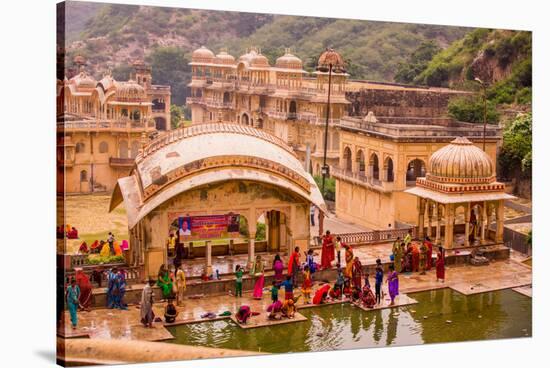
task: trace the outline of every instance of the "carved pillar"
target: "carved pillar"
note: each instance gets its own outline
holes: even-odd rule
[[[208,276],[212,275],[212,247],[210,239],[205,241],[206,249],[206,268],[205,266],[206,275]]]
[[[499,200],[496,209],[496,227],[495,242],[499,243],[503,242],[504,220],[504,202],[503,200]]]
[[[442,244],[441,243],[441,238],[440,240],[441,234],[441,227],[440,225],[442,214],[439,207],[440,207],[439,203],[435,203],[435,207],[436,227],[436,238],[435,243],[438,245]]]
[[[424,216],[426,204],[426,199],[422,198],[419,198],[418,205],[418,238],[423,240],[424,236]]]
[[[464,247],[468,247],[469,245],[470,222],[471,216],[470,217],[471,205],[469,201],[464,207],[465,215],[464,213],[465,225],[464,245]]]
[[[433,208],[434,202],[432,201],[428,201],[427,215],[428,219],[427,228],[427,236],[431,239],[433,235],[432,230],[433,212]]]
[[[487,203],[488,202],[484,201],[480,213],[480,217],[479,222],[481,234],[480,232],[480,239],[481,244],[483,244],[485,240],[485,235],[487,215]]]
[[[445,204],[445,230],[444,247],[448,249],[452,248],[454,243],[454,225],[455,209],[453,204]]]
[[[318,218],[319,234],[318,232],[319,237],[322,237],[324,232],[324,214],[319,208],[318,213],[319,213]]]
[[[249,269],[253,266],[255,257],[255,233],[250,233],[248,249],[248,267]]]

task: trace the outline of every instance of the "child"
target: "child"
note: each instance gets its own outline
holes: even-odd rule
[[[310,304],[310,299],[312,283],[310,269],[309,271],[309,266],[305,265],[304,267],[303,274],[302,295],[303,293],[305,305],[306,304]]]
[[[286,280],[282,283],[282,287],[283,285],[285,289],[285,300],[292,299],[293,299],[293,286],[292,277],[291,275],[287,275]]]
[[[376,259],[376,268],[375,283],[375,287],[376,303],[380,305],[381,299],[381,288],[383,281],[383,270],[380,259]]]
[[[272,282],[271,295],[271,300],[274,302],[278,301],[278,296],[279,288],[276,281],[275,280]]]
[[[343,292],[343,290],[345,279],[342,270],[339,264],[337,264],[337,277],[335,285],[339,290],[339,294],[340,296]]]
[[[240,265],[236,265],[236,269],[235,274],[236,278],[235,289],[235,296],[238,297],[242,297],[242,284],[243,270]]]
[[[309,249],[306,254],[306,264],[309,268],[310,273],[312,274],[315,272],[317,267],[315,262],[314,261],[314,254],[313,249]]]

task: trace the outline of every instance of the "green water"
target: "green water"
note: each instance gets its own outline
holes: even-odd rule
[[[405,345],[522,337],[531,336],[531,299],[511,290],[497,291],[469,296],[465,296],[448,289],[408,294],[420,303],[404,307],[374,311],[365,311],[347,304],[325,306],[299,310],[309,321],[244,330],[228,320],[201,323],[168,328],[175,337],[173,343],[276,353],[332,350],[397,345]]]

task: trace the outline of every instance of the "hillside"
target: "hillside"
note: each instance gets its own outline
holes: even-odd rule
[[[149,62],[165,60],[157,54],[169,55],[172,67],[174,62],[174,55],[182,56],[181,65],[176,65],[177,75],[164,77],[177,87],[174,92],[174,103],[182,104],[187,92],[184,86],[189,77],[189,69],[186,65],[193,50],[203,44],[216,52],[224,46],[235,56],[242,54],[248,46],[259,46],[272,63],[282,54],[285,47],[290,47],[295,54],[303,59],[306,69],[312,70],[320,53],[329,46],[338,50],[348,62],[348,70],[352,78],[392,81],[398,67],[423,42],[432,41],[443,49],[469,32],[468,28],[341,19],[213,11],[125,5],[101,4],[99,8],[83,9],[88,3],[74,2],[67,20],[67,31],[70,41],[67,46],[67,62],[71,61],[74,55],[81,54],[87,57],[91,72],[97,76],[109,69],[116,71],[122,78],[128,71],[128,62],[133,59],[145,57]]]
[[[502,30],[476,29],[447,48],[437,53],[426,66],[412,81],[417,84],[425,84],[433,86],[445,86],[468,89],[479,89],[479,85],[473,79],[478,78],[488,85],[488,97],[491,102],[497,105],[507,104],[522,105],[531,104],[531,85],[532,61],[531,63],[532,37],[531,32]]]

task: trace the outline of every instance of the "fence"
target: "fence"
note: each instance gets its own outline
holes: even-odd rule
[[[359,244],[365,244],[392,241],[396,240],[398,236],[403,239],[407,234],[410,228],[405,228],[401,229],[381,230],[377,230],[362,232],[346,233],[332,234],[336,237],[339,236],[343,242],[350,245]],[[321,238],[316,235],[315,240],[316,244],[321,245]],[[413,237],[417,236],[416,235],[416,228],[412,228],[413,230]]]

